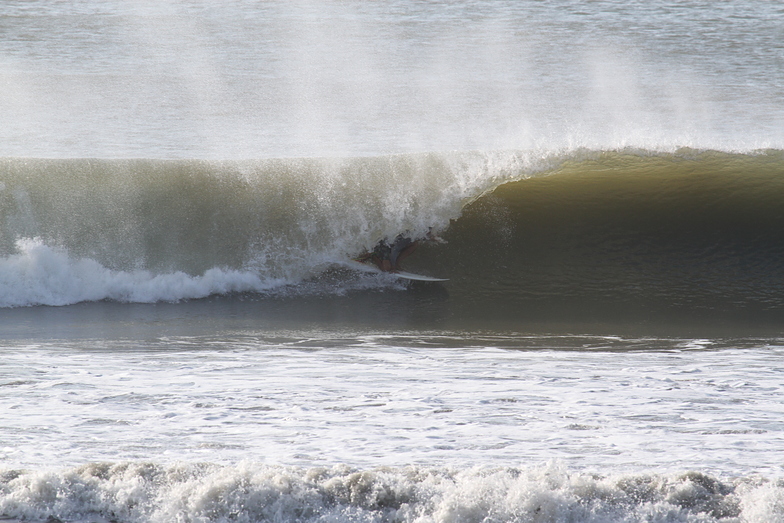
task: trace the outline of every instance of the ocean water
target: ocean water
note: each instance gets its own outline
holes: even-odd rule
[[[0,517],[11,522],[761,522],[784,521],[784,39],[784,8],[776,2],[555,1],[376,2],[10,1],[0,4]],[[446,242],[424,243],[404,262],[407,270],[449,279],[441,284],[405,282],[391,275],[355,271],[346,261],[403,231],[420,238],[432,227]]]

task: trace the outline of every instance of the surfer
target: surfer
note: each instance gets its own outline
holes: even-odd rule
[[[402,267],[402,261],[412,254],[417,248],[422,240],[439,242],[443,243],[445,241],[433,233],[431,228],[423,239],[413,239],[409,236],[403,233],[399,234],[391,244],[385,238],[380,240],[372,251],[361,256],[356,260],[364,262],[370,260],[384,272],[391,272],[400,271]]]

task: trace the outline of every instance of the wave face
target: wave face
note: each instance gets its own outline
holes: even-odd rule
[[[465,317],[503,317],[522,313],[540,315],[593,311],[608,315],[631,311],[641,315],[688,311],[777,314],[784,304],[784,208],[784,154],[777,150],[743,153],[682,150],[672,152],[581,150],[552,154],[516,151],[403,155],[370,158],[243,161],[81,160],[4,159],[1,166],[0,286],[3,306],[61,304],[108,299],[123,301],[169,301],[235,292],[286,294],[338,293],[393,285],[391,280],[334,271],[336,264],[403,230],[421,236],[432,226],[448,240],[447,245],[427,245],[408,261],[408,269],[448,277],[449,311]]]
[[[202,464],[164,466],[147,463],[121,463],[117,464],[92,464],[70,470],[31,473],[12,470],[2,471],[0,510],[6,517],[42,521],[51,516],[78,521],[166,522],[171,521],[336,521],[380,522],[575,521],[596,523],[657,521],[690,522],[738,521],[761,522],[778,521],[782,515],[782,486],[765,481],[741,480],[731,483],[698,473],[675,475],[621,475],[606,477],[568,472],[554,465],[529,469],[473,469],[458,471],[414,467],[355,470],[345,467],[302,469],[245,464],[229,467]]]
[[[683,151],[673,154],[643,154],[624,152],[601,152],[569,160],[547,175],[503,184],[466,207],[449,232],[450,244],[438,261],[439,271],[466,284],[465,292],[481,302],[490,315],[510,309],[540,316],[553,309],[603,317],[633,313],[638,317],[723,312],[734,314],[780,316],[784,302],[784,213],[784,164],[779,150],[754,155]]]

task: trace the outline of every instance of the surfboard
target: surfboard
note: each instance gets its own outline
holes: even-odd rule
[[[439,278],[412,273],[405,271],[387,272],[381,271],[377,266],[355,260],[349,260],[346,262],[348,267],[359,271],[378,274],[382,274],[413,281],[432,282],[442,282],[449,280],[444,278]]]
[[[395,277],[414,281],[433,282],[442,282],[449,280],[445,278],[440,278],[423,275],[412,273],[405,271],[399,271],[395,272],[391,272],[385,273]]]

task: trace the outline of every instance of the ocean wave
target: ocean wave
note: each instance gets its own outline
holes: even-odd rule
[[[0,306],[57,305],[106,299],[135,302],[173,301],[237,292],[339,293],[390,285],[390,280],[340,273],[339,263],[404,230],[417,237],[433,226],[449,241],[446,245],[422,249],[408,262],[413,270],[449,278],[453,298],[472,296],[518,310],[520,300],[578,303],[577,308],[594,307],[598,301],[642,304],[643,308],[714,308],[716,304],[769,310],[781,308],[784,215],[779,204],[784,194],[784,152],[776,150],[743,152],[619,150],[609,151],[579,149],[570,151],[507,151],[436,153],[365,158],[237,161],[167,160],[61,160],[5,159],[0,166]]]
[[[3,470],[0,474],[0,515],[33,522],[55,518],[66,521],[186,522],[265,521],[441,522],[446,523],[493,521],[542,522],[546,521],[617,522],[667,521],[672,522],[771,522],[784,520],[784,485],[760,478],[719,479],[700,472],[666,475],[652,473],[603,475],[573,472],[553,463],[539,467],[494,469],[476,468],[461,470],[414,467],[359,470],[344,466],[305,469],[249,464],[219,466],[206,464],[94,463],[72,469],[41,471]]]

